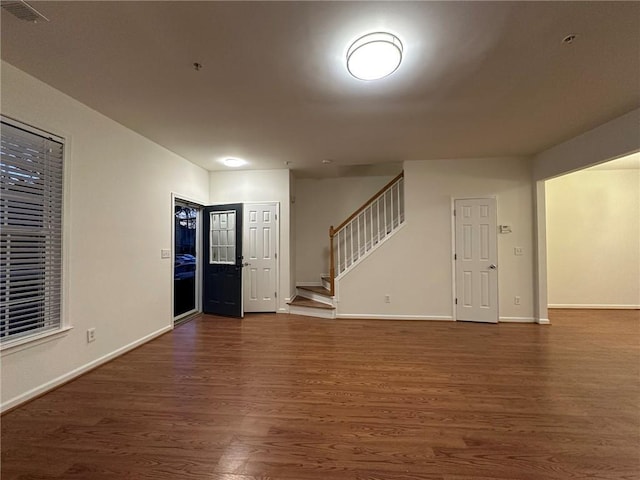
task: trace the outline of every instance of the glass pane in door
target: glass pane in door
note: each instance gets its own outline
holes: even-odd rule
[[[225,211],[221,212],[210,212],[210,257],[209,264],[235,264],[236,260],[235,243],[235,211]]]
[[[196,309],[196,237],[198,209],[176,202],[175,207],[174,226],[175,230],[174,263],[174,318]]]

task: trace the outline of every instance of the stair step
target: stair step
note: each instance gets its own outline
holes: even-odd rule
[[[330,310],[335,310],[335,307],[321,302],[314,301],[314,300],[299,296],[296,296],[292,301],[287,304],[289,305],[303,307],[316,308]]]
[[[297,286],[298,289],[303,290],[309,291],[317,294],[331,298],[332,296],[329,290],[322,286]]]

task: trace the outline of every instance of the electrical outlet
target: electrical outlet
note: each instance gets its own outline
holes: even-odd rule
[[[521,301],[521,297],[519,296],[514,296],[514,305],[520,305]]]
[[[385,303],[391,303],[390,299],[390,295],[386,294],[388,295],[385,295]]]
[[[87,342],[89,343],[95,341],[96,337],[95,336],[95,328],[91,328],[87,330]]]

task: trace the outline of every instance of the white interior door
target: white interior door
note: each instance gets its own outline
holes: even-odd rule
[[[244,234],[243,251],[245,268],[244,273],[244,312],[275,312],[277,308],[277,270],[278,207],[277,203],[244,204]]]
[[[498,323],[498,294],[496,200],[491,198],[455,200],[455,248],[456,320]]]

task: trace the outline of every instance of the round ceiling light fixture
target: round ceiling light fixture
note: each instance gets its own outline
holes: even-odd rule
[[[363,36],[357,39],[349,48],[347,52],[347,68],[350,74],[356,78],[362,80],[375,80],[383,78],[393,73],[399,66],[402,60],[403,52],[403,45],[399,38],[391,33],[381,32],[375,32]]]
[[[229,157],[227,157],[222,160],[222,162],[225,166],[230,167],[240,167],[248,163],[244,160],[239,158]]]

